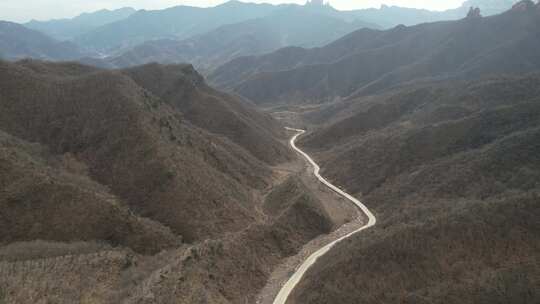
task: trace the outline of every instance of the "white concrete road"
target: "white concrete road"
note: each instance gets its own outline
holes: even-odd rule
[[[298,137],[306,132],[305,130],[286,128],[288,130],[298,132],[291,138],[290,143],[291,147],[305,158],[310,163],[314,170],[314,174],[319,181],[337,193],[353,203],[364,213],[368,220],[367,224],[360,228],[330,243],[318,250],[307,258],[296,270],[294,274],[289,279],[282,287],[276,298],[274,299],[273,304],[286,304],[287,301],[290,294],[296,286],[301,280],[305,273],[315,264],[319,257],[324,255],[338,243],[354,235],[375,225],[376,223],[376,218],[366,206],[358,200],[349,194],[343,191],[329,182],[319,174],[320,168],[310,156],[296,146],[296,141]]]

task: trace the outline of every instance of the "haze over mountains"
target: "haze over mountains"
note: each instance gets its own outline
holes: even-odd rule
[[[533,9],[516,8],[499,15],[482,18],[473,16],[454,22],[447,21],[417,25],[411,27],[399,26],[386,31],[363,29],[350,34],[324,47],[311,49],[294,48],[282,49],[275,52],[257,57],[240,57],[218,68],[210,77],[211,82],[224,88],[229,88],[259,103],[282,102],[330,101],[337,97],[343,98],[374,93],[415,80],[434,79],[468,78],[495,73],[524,73],[536,70],[540,67],[540,49],[538,12]],[[519,56],[513,56],[517,51],[521,51]]]
[[[333,121],[304,139],[301,145],[316,155],[325,169],[322,173],[370,203],[379,220],[378,225],[370,231],[352,238],[324,257],[299,285],[288,303],[355,303],[377,299],[384,303],[403,301],[407,303],[482,303],[494,302],[533,303],[540,299],[538,289],[540,269],[536,261],[540,244],[539,224],[540,128],[540,79],[537,73],[529,76],[511,77],[492,77],[470,82],[425,83],[395,90],[382,95],[356,99],[309,114],[312,123],[330,115]]]
[[[478,58],[486,65],[472,64],[473,69],[485,70],[498,76],[477,77],[486,73],[460,73],[456,76],[414,80],[413,74],[401,85],[351,96],[347,99],[303,110],[303,121],[314,128],[299,144],[322,163],[324,175],[363,199],[378,216],[377,226],[342,243],[321,259],[307,274],[296,288],[287,303],[351,303],[379,301],[383,303],[534,303],[540,299],[536,286],[540,283],[537,260],[540,243],[539,216],[539,121],[538,112],[540,101],[538,66],[523,64],[534,62],[527,54],[538,54],[538,33],[532,30],[540,19],[540,4],[525,0],[503,15],[469,21],[479,28],[492,26],[499,31],[491,33],[479,31],[494,40],[508,30],[515,36],[515,41],[507,36],[508,43],[489,52],[473,56],[475,48],[453,48],[454,44],[446,44],[444,49],[449,53]],[[441,57],[428,66],[436,72]],[[474,34],[474,28],[467,26],[467,33]],[[275,105],[286,99],[273,99]],[[458,26],[467,20],[450,23]],[[514,76],[503,75],[513,71]],[[372,52],[385,52],[383,48]]]
[[[110,60],[117,66],[126,66],[154,61],[161,62],[175,62],[188,61],[203,69],[210,69],[237,57],[245,55],[261,54],[292,45],[307,47],[321,46],[357,29],[365,27],[377,28],[377,25],[363,22],[359,19],[349,20],[339,12],[328,6],[295,6],[290,5],[274,9],[264,17],[243,21],[245,22],[224,25],[204,34],[196,35],[186,40],[168,40],[149,41]]]
[[[324,253],[295,285],[285,303],[540,303],[540,82],[540,2],[526,1],[500,1],[467,1],[460,9],[441,12],[392,8],[340,12],[321,4],[272,6],[231,2],[210,9],[179,7],[158,11],[102,11],[70,20],[31,23],[61,40],[15,23],[0,22],[0,82],[0,303],[48,303],[219,304],[273,303],[279,291],[313,252],[344,236],[349,236]],[[321,166],[321,174],[330,182],[363,202],[377,218],[377,225],[351,235],[367,223],[363,212],[315,178],[311,165],[293,151],[288,142],[294,134],[283,127],[306,129],[295,143]]]
[[[240,56],[257,55],[273,51],[286,46],[311,47],[322,46],[360,28],[378,29],[392,27],[399,24],[413,25],[418,23],[463,18],[472,4],[485,10],[484,15],[500,13],[511,6],[513,0],[495,2],[489,1],[467,1],[461,8],[440,12],[384,6],[379,9],[372,9],[349,11],[337,11],[329,5],[309,4],[304,6],[287,4],[281,5],[255,4],[232,1],[210,8],[179,6],[161,10],[148,11],[144,10],[135,11],[129,7],[112,11],[105,10],[83,14],[74,18],[48,21],[32,21],[23,25],[41,32],[58,41],[70,41],[70,45],[77,45],[79,56],[68,56],[60,51],[47,58],[53,60],[69,60],[84,58],[81,62],[107,68],[133,66],[152,62],[167,63],[190,62],[207,74],[222,64]],[[32,53],[22,52],[10,56],[4,55],[5,59],[32,57]],[[54,52],[47,44],[36,44],[40,48],[37,53]],[[0,54],[9,52],[0,48]],[[5,40],[13,44],[18,41]],[[26,39],[24,35],[18,39]]]
[[[9,60],[17,60],[27,58],[43,59],[56,61],[61,60],[75,60],[81,58],[83,55],[79,48],[74,44],[70,42],[61,42],[51,38],[44,34],[27,28],[16,23],[0,21],[0,57]]]
[[[512,0],[466,0],[459,8],[438,12],[427,11],[429,10],[404,8],[393,6],[388,6],[384,5],[379,9],[367,9],[350,12],[356,17],[369,22],[374,22],[385,28],[391,28],[401,24],[409,26],[429,22],[433,22],[445,20],[455,20],[463,18],[471,7],[476,7],[480,8],[484,16],[489,16],[501,13],[507,10],[518,1]]]
[[[136,12],[136,10],[132,8],[123,8],[115,10],[102,10],[91,13],[85,13],[70,19],[63,19],[44,21],[33,20],[23,25],[29,28],[40,31],[58,40],[70,40],[104,25],[124,19]]]

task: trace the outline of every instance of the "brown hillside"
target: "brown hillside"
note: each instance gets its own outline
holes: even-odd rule
[[[321,204],[297,178],[291,178],[272,191],[265,204],[269,205],[284,204],[281,214],[274,215],[267,223],[254,225],[239,233],[216,240],[204,242],[179,256],[174,262],[161,269],[156,270],[153,275],[139,286],[140,290],[127,303],[140,303],[142,297],[150,291],[155,295],[154,303],[254,303],[256,294],[265,284],[274,267],[284,258],[296,253],[303,244],[321,234],[330,232],[333,224]]]
[[[325,128],[303,139],[302,144],[312,150],[332,149],[322,155],[333,155],[323,161],[328,161],[325,173],[355,192],[368,193],[389,177],[426,163],[457,153],[481,147],[514,132],[532,127],[540,123],[538,96],[539,76],[535,76],[513,78],[505,77],[482,80],[468,84],[428,86],[411,90],[407,89],[382,98],[376,103],[370,98],[364,109],[361,99],[341,110],[351,113],[358,109],[356,113]],[[363,174],[358,180],[346,178],[357,174]]]
[[[269,170],[243,149],[223,138],[219,138],[193,126],[182,118],[182,114],[119,72],[98,71],[76,75],[75,69],[69,68],[71,75],[64,74],[67,68],[63,65],[36,64],[40,67],[28,68],[32,63],[12,64],[2,63],[0,67],[0,129],[25,140],[40,143],[50,149],[51,153],[62,155],[69,154],[87,167],[89,177],[99,183],[108,187],[114,195],[124,202],[137,214],[157,221],[169,227],[189,241],[243,228],[255,218],[249,185],[264,187]]]
[[[250,104],[238,97],[219,92],[209,87],[201,76],[195,71],[191,65],[172,65],[164,66],[156,64],[152,64],[133,68],[124,71],[138,84],[158,96],[169,105],[183,113],[183,117],[195,125],[216,134],[224,136],[247,150],[262,161],[273,164],[286,160],[290,155],[289,148],[277,141],[285,138],[283,128],[268,116],[259,112]]]
[[[347,242],[321,259],[318,269],[310,272],[287,303],[355,303],[362,302],[409,303],[535,303],[540,300],[538,289],[540,275],[537,254],[540,249],[538,219],[540,215],[538,205],[538,192],[480,202],[468,201],[461,210],[453,211],[441,218],[435,217],[425,223],[405,226],[396,231],[388,229],[376,228],[363,237]]]
[[[0,176],[0,210],[0,231],[0,245],[21,241],[30,241],[38,239],[69,242],[74,241],[105,241],[115,245],[121,245],[145,253],[154,253],[162,249],[178,244],[180,240],[168,229],[156,222],[136,216],[117,198],[104,187],[92,181],[86,176],[84,164],[78,163],[69,153],[61,157],[53,157],[41,145],[25,143],[0,131],[0,166],[2,174]]]
[[[481,80],[468,84],[447,83],[402,91],[380,97],[379,102],[373,102],[374,97],[356,100],[356,104],[345,105],[344,111],[358,111],[349,117],[322,128],[305,139],[302,144],[312,151],[316,151],[325,175],[360,196],[376,214],[378,222],[376,227],[338,246],[309,272],[291,298],[290,303],[326,303],[336,301],[343,303],[373,302],[434,303],[536,303],[540,298],[537,288],[539,275],[537,257],[540,242],[538,192],[540,188],[540,102],[537,91],[538,75],[519,77],[501,77]],[[335,137],[332,128],[347,130],[342,137]]]

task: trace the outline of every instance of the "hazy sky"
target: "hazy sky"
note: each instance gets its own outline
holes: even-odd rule
[[[44,20],[55,18],[72,17],[81,13],[93,11],[105,8],[112,9],[127,6],[133,7],[137,9],[158,9],[177,5],[212,6],[225,2],[225,0],[0,0],[0,20],[6,20],[18,22],[23,22],[33,19]],[[378,7],[382,4],[393,5],[397,5],[406,7],[425,8],[435,10],[441,10],[458,7],[465,0],[330,0],[330,3],[336,8],[344,10],[349,9],[372,7]],[[244,0],[244,2],[263,2],[276,4],[279,3],[294,3],[303,4],[306,0]]]

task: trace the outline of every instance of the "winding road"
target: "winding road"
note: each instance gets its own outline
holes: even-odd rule
[[[376,218],[366,206],[358,200],[349,194],[343,191],[329,182],[319,174],[320,168],[309,155],[296,146],[296,139],[307,131],[291,128],[285,128],[288,130],[298,132],[291,138],[290,143],[291,147],[305,158],[311,165],[314,169],[314,174],[319,181],[337,193],[353,203],[365,214],[368,219],[367,224],[356,230],[328,244],[315,252],[306,259],[289,279],[282,287],[276,298],[274,299],[273,304],[285,304],[287,301],[290,294],[308,270],[315,264],[319,257],[324,255],[338,243],[354,235],[375,225],[376,223]]]

